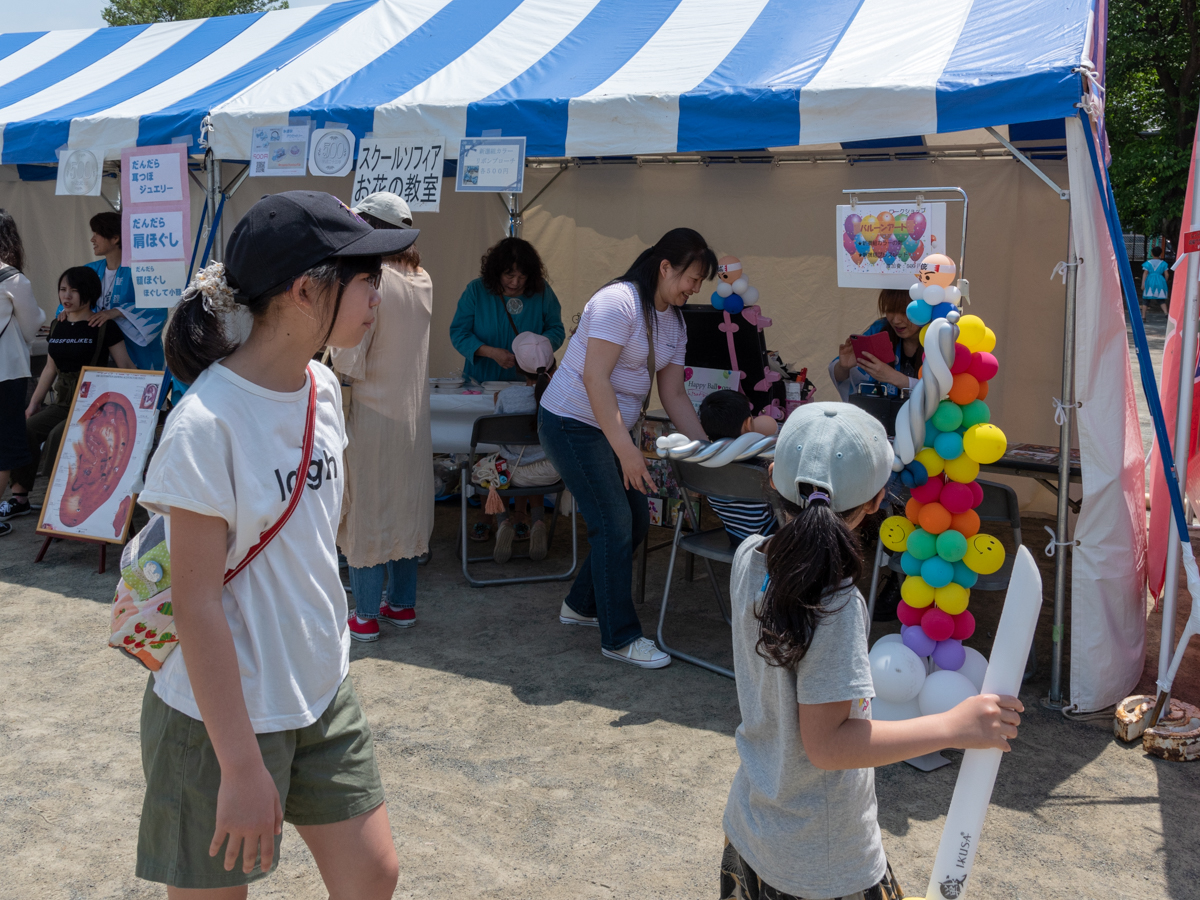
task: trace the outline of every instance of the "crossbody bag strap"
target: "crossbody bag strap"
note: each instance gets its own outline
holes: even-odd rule
[[[13,266],[5,265],[0,265],[0,282],[6,281],[15,274],[19,274],[19,270]],[[15,306],[10,299],[10,303],[13,307],[10,313],[9,319],[0,331],[0,338],[5,333],[16,316]]]
[[[507,306],[507,299],[501,296],[502,302],[502,306],[509,321],[515,336],[519,334],[518,330],[512,315]]]
[[[295,510],[303,493],[305,482],[304,474],[310,461],[314,442],[316,401],[317,390],[315,374],[309,366],[307,372],[310,383],[307,415],[302,446],[302,459],[297,471],[297,482],[288,505],[279,520],[269,529],[261,534],[259,540],[248,552],[242,561],[233,569],[226,572],[223,582],[226,584],[239,574],[267,545],[279,532]]]

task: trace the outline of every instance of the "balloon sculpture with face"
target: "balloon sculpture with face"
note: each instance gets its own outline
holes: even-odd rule
[[[916,306],[928,324],[920,332],[925,352],[920,379],[896,417],[895,468],[913,495],[902,516],[888,517],[881,527],[880,538],[886,549],[899,554],[904,577],[898,614],[904,627],[902,643],[918,657],[928,657],[940,669],[959,671],[971,657],[961,643],[974,632],[974,618],[967,609],[971,591],[980,576],[993,575],[1004,566],[1005,550],[994,536],[979,533],[980,521],[977,511],[985,493],[976,480],[981,466],[997,462],[1007,450],[1005,434],[991,422],[986,400],[990,381],[1000,370],[994,352],[997,338],[978,316],[961,314],[956,305],[961,294],[952,283],[957,271],[953,260],[934,253],[923,260],[911,291],[910,319]],[[911,233],[913,216],[903,224]]]

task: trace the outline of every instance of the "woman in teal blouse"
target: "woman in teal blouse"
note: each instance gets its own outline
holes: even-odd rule
[[[464,358],[463,377],[481,383],[485,381],[524,381],[524,377],[515,367],[515,358],[511,351],[512,339],[519,333],[527,331],[546,336],[555,350],[562,345],[565,335],[558,298],[546,281],[545,267],[533,245],[521,239],[510,237],[502,240],[489,249],[482,259],[480,277],[469,284],[460,298],[450,329],[451,342]]]

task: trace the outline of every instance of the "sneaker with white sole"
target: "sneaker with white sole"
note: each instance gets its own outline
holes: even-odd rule
[[[0,503],[0,521],[5,521],[12,518],[31,514],[33,511],[32,505],[27,501],[22,503],[11,498]]]
[[[348,617],[348,629],[352,640],[363,642],[373,642],[378,640],[380,635],[378,621],[374,618],[366,620],[366,622],[359,621],[357,616],[352,610]]]
[[[627,646],[615,651],[602,648],[602,654],[606,657],[631,664],[642,668],[653,669],[667,667],[671,661],[670,655],[660,650],[654,642],[647,638],[640,637]]]
[[[383,602],[380,607],[379,620],[401,628],[415,627],[416,621],[415,608],[395,608]]]
[[[598,627],[598,618],[594,617],[587,617],[577,613],[564,601],[561,606],[559,618],[560,623],[566,625],[573,625]]]
[[[511,522],[506,520],[499,525],[496,531],[496,538],[493,559],[495,563],[506,563],[511,559],[513,542],[515,537],[515,529]]]
[[[533,523],[530,533],[530,559],[534,561],[541,561],[546,558],[548,551],[548,531],[543,520],[538,520]]]

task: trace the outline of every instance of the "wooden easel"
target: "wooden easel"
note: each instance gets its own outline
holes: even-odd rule
[[[104,574],[106,570],[107,547],[110,542],[78,537],[79,536],[65,534],[47,535],[36,556],[34,562],[41,563],[47,550],[55,538],[68,539],[88,543],[99,544],[99,560],[97,574]]]

